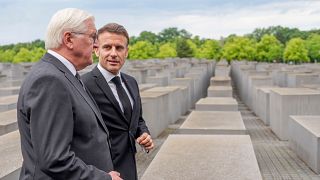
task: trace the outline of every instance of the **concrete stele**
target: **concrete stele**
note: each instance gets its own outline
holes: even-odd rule
[[[22,157],[20,143],[20,136],[19,131],[15,131],[1,136],[0,137],[0,179],[9,174],[15,171],[21,167],[22,163]]]
[[[258,165],[254,152],[251,140],[249,135],[169,135],[169,136],[162,146],[158,153],[149,166],[140,180],[165,180],[163,179],[172,180],[192,180],[196,179],[207,180],[219,180],[223,179],[234,180],[244,179],[249,180],[262,180],[262,179]]]
[[[238,111],[238,105],[237,101],[233,98],[229,97],[205,97],[207,98],[202,98],[196,103],[196,107],[195,109],[199,111]]]
[[[273,132],[282,140],[288,140],[289,137],[288,132],[288,124],[290,115],[320,115],[320,91],[306,88],[276,88],[270,90],[270,126]]]
[[[290,116],[289,127],[289,145],[294,151],[312,170],[318,174],[320,174],[320,116]]]
[[[240,112],[232,111],[192,111],[184,122],[180,127],[178,130],[179,134],[246,134],[246,129]]]

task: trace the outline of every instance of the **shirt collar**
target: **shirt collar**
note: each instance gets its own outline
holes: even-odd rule
[[[56,52],[52,50],[48,50],[47,52],[55,57],[65,65],[74,76],[75,76],[77,71],[76,70],[73,64],[68,60]]]
[[[108,83],[116,76],[117,76],[119,77],[121,82],[122,82],[122,78],[121,77],[120,72],[116,75],[113,74],[108,71],[101,66],[99,62],[97,66],[97,67],[100,71]]]

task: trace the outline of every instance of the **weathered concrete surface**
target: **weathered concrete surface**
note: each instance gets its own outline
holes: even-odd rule
[[[271,90],[270,91],[270,126],[273,132],[282,140],[289,140],[288,129],[289,115],[320,115],[320,91],[304,88],[276,88]]]
[[[208,97],[232,97],[232,87],[230,86],[209,86],[207,91]]]
[[[196,179],[207,180],[219,180],[223,179],[234,180],[244,179],[249,180],[262,180],[260,172],[249,135],[170,135],[162,146],[162,147],[145,172],[141,179],[142,180],[192,180]]]
[[[318,174],[320,174],[320,116],[290,116],[289,127],[289,142],[290,146],[294,151],[303,161],[307,163],[310,168]]]
[[[238,112],[232,111],[192,111],[185,121],[178,130],[179,135],[180,134],[240,134],[246,134],[246,129],[244,125],[243,120],[239,111]]]
[[[238,111],[238,106],[237,102],[234,98],[228,97],[208,97],[206,98],[202,98],[195,104],[196,108],[195,109],[199,111]]]
[[[20,145],[20,135],[18,131],[14,131],[5,135],[0,136],[0,179],[5,176],[14,171],[20,168],[22,164],[22,157]]]

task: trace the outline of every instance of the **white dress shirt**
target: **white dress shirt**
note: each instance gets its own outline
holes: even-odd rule
[[[71,73],[75,76],[77,71],[76,70],[73,64],[65,58],[56,52],[51,50],[48,50],[47,52],[55,57],[60,61],[69,69]]]
[[[100,64],[99,62],[97,66],[97,67],[100,71],[104,77],[108,84],[111,89],[114,96],[118,102],[123,113],[123,107],[118,95],[116,88],[116,85],[111,81],[115,76],[111,73],[103,68]],[[116,76],[120,77],[121,84],[129,98],[131,105],[132,108],[133,106],[133,100],[128,90],[123,82],[119,72]]]

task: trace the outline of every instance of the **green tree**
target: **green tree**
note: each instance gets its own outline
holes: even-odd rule
[[[157,49],[154,45],[147,41],[137,41],[136,43],[129,47],[129,54],[128,59],[146,59],[155,57],[156,53],[157,53]]]
[[[31,57],[30,61],[32,62],[36,62],[37,61],[46,53],[46,50],[44,48],[40,47],[37,47],[31,50]]]
[[[320,35],[318,34],[313,34],[309,36],[306,41],[306,48],[307,46],[309,58],[313,61],[318,61],[319,63],[320,59]]]
[[[300,38],[293,38],[288,42],[284,51],[283,58],[286,62],[290,62],[291,61],[295,63],[308,62],[309,62],[308,52],[304,41]]]
[[[32,56],[31,50],[30,52],[27,48],[21,48],[17,54],[15,55],[13,59],[13,63],[27,62],[31,62]]]
[[[189,57],[193,57],[194,56],[194,52],[191,46],[190,47],[191,43],[187,43],[189,42],[184,38],[178,38],[176,42],[176,46],[177,56],[181,58]]]
[[[221,48],[218,41],[214,40],[208,40],[210,39],[206,40],[205,40],[203,44],[201,45],[196,54],[196,57],[199,58],[214,59],[218,59],[220,57],[221,49]]]
[[[160,42],[172,42],[179,38],[183,38],[187,39],[191,38],[192,34],[191,34],[187,31],[183,29],[182,30],[178,30],[178,28],[174,27],[169,27],[171,28],[167,28],[161,31],[158,36],[159,36],[160,40]]]
[[[283,53],[283,46],[280,42],[279,39],[278,41],[274,35],[271,35],[265,34],[259,43],[257,43],[257,60],[262,61],[266,61],[271,62],[274,60],[278,60],[282,59]]]
[[[164,59],[165,58],[170,58],[177,57],[176,45],[173,43],[164,43],[166,44],[162,44],[159,48],[159,51],[156,56],[158,58]]]
[[[147,31],[142,31],[139,36],[138,36],[136,40],[139,41],[147,41],[153,44],[156,44],[159,40],[159,38],[155,33]]]
[[[222,51],[222,57],[226,59],[230,62],[232,60],[253,60],[255,59],[256,49],[256,44],[253,40],[246,37],[245,37],[236,36],[228,38],[228,39],[225,44]]]
[[[8,49],[6,50],[0,50],[0,62],[12,62],[15,55],[16,54],[15,51],[11,50],[13,49]]]
[[[299,37],[303,39],[306,39],[308,35],[308,32],[304,31],[300,31],[299,29],[295,28],[291,28],[279,26],[270,26],[272,27],[264,28],[258,28],[256,29],[250,34],[247,36],[254,38],[258,41],[260,41],[262,37],[266,34],[270,34],[275,36],[282,44],[286,44],[290,39],[294,38]]]

